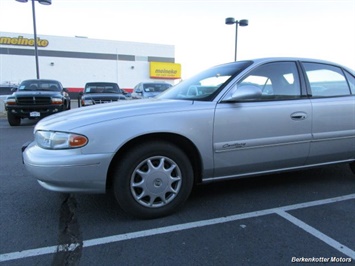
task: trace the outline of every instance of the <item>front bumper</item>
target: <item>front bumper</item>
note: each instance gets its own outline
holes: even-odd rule
[[[46,150],[39,147],[33,142],[23,145],[22,150],[23,162],[26,168],[38,181],[41,186],[52,191],[69,193],[74,192],[101,193],[105,193],[106,189],[106,182],[109,165],[114,154],[82,154],[81,149],[55,150]]]
[[[6,111],[9,112],[14,115],[23,118],[33,118],[40,117],[40,118],[48,116],[65,110],[63,105],[54,105],[50,106],[6,106]],[[38,115],[34,116],[32,114],[34,113],[38,113]]]

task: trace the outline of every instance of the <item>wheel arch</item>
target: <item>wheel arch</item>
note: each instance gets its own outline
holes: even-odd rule
[[[124,154],[133,147],[139,145],[146,142],[157,141],[164,141],[172,143],[178,147],[183,150],[183,151],[189,159],[192,165],[194,178],[194,183],[200,183],[202,179],[202,161],[201,156],[197,148],[192,141],[185,137],[178,134],[170,133],[152,133],[137,137],[133,139],[128,142],[117,151],[110,164],[108,171],[106,186],[106,190],[112,189],[113,179],[113,172],[117,163]]]

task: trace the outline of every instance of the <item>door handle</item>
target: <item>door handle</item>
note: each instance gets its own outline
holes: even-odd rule
[[[307,117],[307,113],[303,112],[296,112],[291,114],[291,119],[294,120],[305,120]]]

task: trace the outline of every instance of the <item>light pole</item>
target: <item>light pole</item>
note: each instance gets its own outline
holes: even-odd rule
[[[34,42],[35,52],[36,70],[36,74],[38,80],[40,78],[39,71],[38,52],[37,36],[36,27],[35,6],[35,0],[30,0],[32,1],[32,14],[33,18],[34,36]],[[41,4],[46,5],[51,5],[51,1],[53,0],[36,0],[37,1]],[[24,3],[26,3],[29,1],[27,0],[16,0],[16,1]]]
[[[237,46],[238,30],[238,23],[241,26],[248,26],[248,20],[244,19],[240,20],[241,21],[236,20],[232,17],[229,17],[225,19],[225,24],[230,25],[236,24],[236,28],[235,41],[235,56],[234,61],[237,61]]]

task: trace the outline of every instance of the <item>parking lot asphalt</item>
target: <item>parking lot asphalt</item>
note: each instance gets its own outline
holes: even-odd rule
[[[184,207],[176,213],[164,218],[152,220],[139,220],[131,218],[121,211],[111,195],[63,194],[46,191],[38,185],[34,178],[29,175],[22,164],[20,148],[24,142],[31,140],[35,121],[26,120],[21,127],[9,127],[5,117],[0,117],[0,194],[1,210],[0,265],[261,265],[318,264],[355,265],[355,177],[347,165],[329,166],[310,170],[216,183],[196,187]]]

